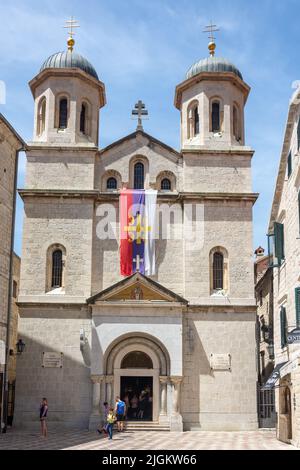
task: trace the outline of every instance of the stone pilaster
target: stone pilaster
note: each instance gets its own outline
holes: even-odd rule
[[[182,432],[183,428],[182,416],[180,412],[180,391],[182,379],[183,378],[178,376],[174,377],[174,376],[170,378],[172,386],[172,411],[170,419],[170,430],[173,431],[177,431]]]
[[[160,405],[159,422],[164,424],[167,420],[168,422],[167,409],[167,385],[170,379],[166,376],[160,376]]]
[[[104,379],[104,376],[98,375],[92,375],[91,380],[93,384],[92,409],[92,412],[90,416],[89,423],[89,429],[92,430],[96,429],[96,427],[100,424],[101,418],[101,401],[103,397],[101,395],[101,385]]]
[[[107,376],[105,377],[106,389],[106,401],[107,401],[109,406],[113,406],[114,402],[113,391],[113,385],[114,377],[112,374],[111,376]]]

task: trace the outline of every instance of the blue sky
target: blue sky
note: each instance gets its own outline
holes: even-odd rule
[[[217,35],[217,55],[230,59],[242,72],[245,80],[252,89],[246,108],[246,141],[256,150],[253,162],[253,191],[261,193],[254,210],[254,247],[267,244],[265,237],[286,120],[288,103],[293,91],[292,82],[300,79],[300,63],[297,51],[300,37],[298,8],[299,0],[170,0],[87,0],[83,1],[47,0],[14,1],[0,0],[1,27],[0,54],[0,79],[5,81],[7,89],[6,105],[0,105],[0,110],[25,140],[31,140],[33,124],[33,100],[27,82],[35,76],[44,60],[53,53],[66,48],[66,30],[62,27],[66,18],[73,15],[79,20],[81,27],[76,33],[76,50],[88,58],[95,67],[101,80],[106,83],[107,105],[101,112],[100,125],[100,147],[104,146],[134,130],[136,125],[130,116],[133,104],[139,99],[143,99],[149,110],[149,117],[144,126],[146,131],[175,148],[179,149],[179,113],[173,105],[175,86],[183,80],[185,72],[195,61],[207,56],[207,36],[201,31],[212,20],[219,25],[220,31]],[[21,253],[22,205],[18,199],[16,251]],[[24,186],[25,157],[21,156],[18,187]]]

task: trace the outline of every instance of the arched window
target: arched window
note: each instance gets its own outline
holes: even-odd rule
[[[45,130],[46,111],[46,99],[47,98],[43,97],[39,104],[38,111],[37,133],[39,135],[41,135]]]
[[[213,256],[213,289],[216,290],[223,290],[224,286],[224,261],[223,254],[219,252],[215,252]]]
[[[117,189],[117,182],[116,178],[112,177],[111,177],[107,179],[107,186],[106,184],[107,189],[113,190],[111,189]]]
[[[68,101],[66,98],[62,98],[59,103],[59,127],[60,129],[64,129],[67,128],[68,109]]]
[[[187,112],[187,138],[193,138],[200,133],[200,129],[199,107],[199,105],[198,101],[192,101],[188,107]]]
[[[139,162],[137,162],[134,166],[134,189],[144,189],[144,167],[143,163]]]
[[[58,249],[52,252],[52,270],[51,287],[54,288],[62,287],[63,261],[63,255],[62,250]]]
[[[193,118],[194,132],[194,136],[198,135],[199,133],[199,115],[198,106],[196,106],[193,111]]]
[[[129,353],[123,358],[123,359],[121,363],[121,369],[136,368],[151,369],[153,368],[153,364],[151,359],[146,353],[139,351],[133,351]]]
[[[211,126],[212,132],[220,132],[220,104],[218,101],[214,101],[212,104],[211,115]]]
[[[84,103],[82,103],[80,115],[80,132],[83,132],[81,133],[86,134],[86,104]]]
[[[163,180],[162,178],[161,185],[161,190],[168,191],[172,190],[171,189],[171,183],[170,179],[166,178],[164,178]]]
[[[238,142],[240,139],[239,122],[239,116],[238,109],[236,105],[234,105],[233,108],[233,135],[236,139]]]

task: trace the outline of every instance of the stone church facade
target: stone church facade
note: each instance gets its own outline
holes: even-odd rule
[[[20,314],[19,335],[26,344],[26,351],[18,358],[15,424],[30,426],[37,422],[37,408],[42,395],[49,400],[49,421],[64,427],[94,427],[99,423],[103,401],[113,403],[115,396],[124,394],[132,383],[148,384],[152,399],[151,419],[157,426],[175,430],[252,430],[257,428],[255,345],[255,307],[252,253],[252,209],[257,197],[251,186],[251,167],[252,149],[245,144],[244,127],[244,107],[250,90],[236,67],[226,60],[210,56],[191,67],[184,81],[175,88],[175,105],[180,113],[181,149],[177,151],[140,129],[105,148],[98,148],[99,111],[106,103],[105,88],[91,64],[76,52],[70,50],[50,56],[30,84],[35,104],[33,141],[28,143],[25,189],[20,190],[25,210],[21,278],[19,301]],[[137,171],[145,189],[157,189],[158,212],[162,206],[172,208],[173,213],[169,225],[170,236],[156,239],[156,275],[148,277],[138,272],[128,277],[121,277],[119,263],[119,195],[121,188],[135,188]],[[192,244],[171,232],[178,230],[173,220],[180,220],[181,229],[190,222],[186,213],[195,205],[200,206],[203,217],[200,231]],[[99,237],[98,228],[108,206],[116,209],[115,237]],[[48,367],[43,358],[50,353],[63,358],[59,367]]]

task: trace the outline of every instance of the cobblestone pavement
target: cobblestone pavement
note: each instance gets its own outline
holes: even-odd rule
[[[144,432],[140,431],[120,433],[114,433],[114,439],[110,441],[94,432],[86,431],[82,431],[49,432],[49,436],[45,439],[40,436],[38,432],[9,430],[6,434],[0,434],[0,450],[30,450],[52,450],[56,449],[73,450],[131,450],[135,449],[146,450],[259,450],[297,450],[295,447],[278,441],[273,431],[242,432],[187,432],[181,433],[148,431]]]

